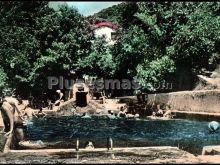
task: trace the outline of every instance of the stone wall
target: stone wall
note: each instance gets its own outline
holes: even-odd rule
[[[163,109],[166,105],[170,105],[170,109],[182,111],[204,112],[213,113],[220,113],[220,90],[202,90],[200,91],[185,91],[168,93],[152,94],[148,95],[148,105],[152,105],[153,101],[156,104],[160,104]]]
[[[0,112],[0,127],[3,127],[4,126],[3,121],[3,120]]]

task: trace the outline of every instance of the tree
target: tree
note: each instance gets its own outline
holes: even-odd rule
[[[94,75],[101,77],[109,78],[114,76],[115,72],[115,62],[112,56],[112,46],[108,45],[105,40],[104,38],[98,38],[93,40],[93,43],[91,47],[90,53],[84,58],[79,58],[78,64],[80,65],[77,67],[81,68],[82,72],[87,74]]]
[[[0,16],[1,20],[0,27],[0,36],[2,39],[0,42],[0,51],[1,57],[0,55],[1,66],[4,70],[7,75],[8,79],[7,78],[8,83],[11,88],[15,88],[23,93],[28,93],[28,89],[29,85],[28,76],[30,71],[32,67],[31,65],[35,56],[39,55],[39,45],[34,34],[34,28],[35,18],[46,12],[46,10],[50,11],[46,6],[47,2],[30,2],[32,3],[24,2],[12,2],[1,2],[1,12]],[[40,13],[38,9],[42,9]]]
[[[0,52],[1,54],[0,59],[1,65],[8,78],[7,80],[10,87],[15,88],[18,93],[25,96],[29,95],[29,93],[34,92],[36,96],[42,93],[48,91],[47,85],[47,76],[58,76],[62,75],[65,77],[71,70],[76,68],[78,59],[86,56],[91,45],[90,41],[92,37],[88,24],[82,15],[75,9],[64,5],[57,12],[48,7],[48,2],[1,2],[1,10],[0,19],[1,17],[0,36],[2,39],[0,42]]]

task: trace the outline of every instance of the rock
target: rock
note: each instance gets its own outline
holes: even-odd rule
[[[24,148],[29,149],[37,149],[44,148],[47,146],[40,140],[36,141],[37,142],[33,141],[23,141],[19,142],[19,145]]]
[[[134,118],[134,115],[132,114],[126,114],[126,118]]]
[[[114,115],[108,114],[108,116],[107,114],[108,118],[112,119],[116,119],[117,117]]]
[[[91,116],[87,114],[85,114],[85,115],[80,118],[91,118]]]
[[[134,117],[135,118],[139,118],[141,116],[139,114],[135,114]]]

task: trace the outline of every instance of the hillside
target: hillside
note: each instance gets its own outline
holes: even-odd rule
[[[111,7],[104,9],[99,12],[94,14],[94,15],[88,17],[88,18],[92,18],[93,17],[103,19],[112,22],[116,24],[118,24],[125,28],[129,26],[129,25],[133,23],[134,17],[134,13],[136,13],[138,8],[136,2],[123,2],[117,5],[114,5]]]

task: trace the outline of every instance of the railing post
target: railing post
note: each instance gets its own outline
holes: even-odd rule
[[[113,141],[111,137],[108,137],[107,140],[107,147],[108,151],[111,150],[113,150]]]
[[[79,151],[79,139],[77,137],[76,142],[76,151]]]
[[[79,157],[79,152],[78,154],[79,148],[79,139],[77,137],[76,142],[76,152],[77,150],[76,154],[76,158],[78,161]]]

